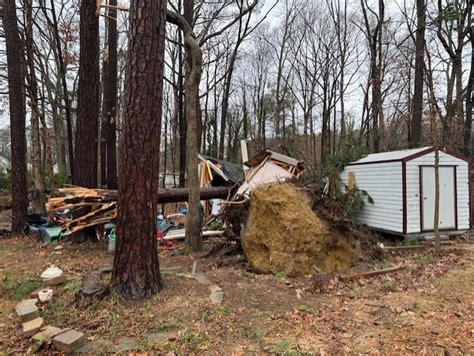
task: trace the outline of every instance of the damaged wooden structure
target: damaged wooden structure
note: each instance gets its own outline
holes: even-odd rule
[[[64,196],[49,199],[46,205],[48,215],[48,219],[51,223],[56,213],[68,211],[68,214],[61,214],[62,218],[60,224],[62,235],[67,236],[76,233],[86,228],[92,227],[115,221],[117,214],[117,204],[118,192],[115,190],[93,189],[74,186],[61,189],[59,189],[59,193]],[[178,188],[174,189],[158,189],[158,199],[159,203],[183,202],[187,201],[189,192],[187,188]],[[228,197],[229,193],[229,187],[208,187],[200,190],[200,197],[202,200],[217,199],[224,199]]]
[[[270,183],[277,181],[284,181],[293,178],[299,178],[302,174],[304,169],[303,162],[293,158],[273,151],[266,148],[243,164],[248,168],[245,172],[245,180],[239,188],[237,192],[237,196],[249,196],[250,192],[257,186]]]

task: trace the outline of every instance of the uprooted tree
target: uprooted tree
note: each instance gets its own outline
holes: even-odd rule
[[[162,286],[159,268],[155,224],[157,212],[158,195],[159,153],[157,149],[160,145],[163,81],[166,11],[166,0],[151,1],[143,0],[132,0],[130,6],[130,25],[127,81],[128,85],[125,104],[119,173],[119,188],[117,226],[118,237],[112,279],[112,286],[118,293],[127,298],[146,298],[158,292]]]

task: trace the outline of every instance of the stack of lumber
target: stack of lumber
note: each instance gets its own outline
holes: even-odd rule
[[[65,219],[61,226],[61,230],[65,237],[86,228],[111,222],[115,220],[117,213],[116,204],[116,193],[112,191],[96,189],[91,189],[80,187],[68,187],[59,189],[59,193],[64,196],[49,199],[46,205],[49,219],[52,220],[53,215],[57,212],[61,211],[70,210],[72,217],[71,219]]]
[[[117,215],[117,202],[118,194],[116,190],[94,189],[73,186],[57,190],[61,196],[49,199],[46,205],[49,219],[51,222],[55,213],[70,210],[72,217],[71,219],[66,219],[61,224],[61,231],[65,236],[70,235],[86,228],[104,224],[115,220]],[[158,189],[158,203],[183,202],[188,200],[188,189],[184,188],[174,189]],[[200,196],[201,200],[206,200],[218,198],[223,199],[228,198],[229,192],[229,187],[208,187],[200,189]]]

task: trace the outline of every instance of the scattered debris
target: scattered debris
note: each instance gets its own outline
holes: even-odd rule
[[[15,308],[15,311],[17,315],[20,319],[22,323],[25,323],[35,319],[39,317],[39,310],[36,304],[38,301],[38,299],[27,299],[29,300],[24,300],[19,303]]]
[[[41,277],[43,281],[43,285],[46,286],[52,286],[64,283],[66,281],[66,277],[61,269],[53,265],[52,265],[44,271],[41,275]]]
[[[245,181],[239,188],[236,195],[239,196],[249,196],[251,191],[257,187],[266,184],[278,181],[282,181],[301,176],[303,169],[303,163],[295,159],[267,149],[257,154],[257,155],[243,164],[250,168],[246,173]]]
[[[22,335],[26,337],[30,337],[32,336],[40,330],[43,324],[43,318],[39,317],[35,318],[35,319],[22,323]]]
[[[216,305],[220,305],[222,302],[224,297],[224,293],[222,289],[217,285],[213,285],[209,287],[210,292],[211,292],[210,296],[209,296],[212,303]]]
[[[50,288],[44,288],[38,292],[38,297],[40,301],[44,303],[47,302],[51,301],[51,300],[53,296],[53,290]]]
[[[35,340],[42,342],[47,341],[61,332],[61,329],[53,326],[48,325],[40,329],[41,330],[31,337]]]
[[[360,278],[370,277],[380,275],[396,272],[406,268],[407,267],[403,265],[399,265],[397,266],[383,269],[366,272],[361,273],[357,273],[349,276],[343,276],[339,277],[340,280],[345,281],[353,281]]]
[[[55,348],[59,351],[69,353],[67,352],[72,352],[82,346],[83,346],[85,340],[84,338],[84,334],[78,331],[73,329],[63,331],[56,335],[53,339],[53,344]]]

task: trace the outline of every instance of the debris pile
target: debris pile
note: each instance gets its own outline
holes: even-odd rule
[[[86,228],[102,225],[115,221],[117,214],[117,202],[118,194],[116,190],[90,189],[76,186],[57,190],[62,196],[49,199],[46,205],[49,221],[59,224],[61,235],[67,236],[78,232]],[[159,203],[165,203],[186,201],[188,197],[188,189],[159,189],[158,194],[158,199]],[[209,187],[200,189],[200,196],[202,200],[227,197],[229,193],[229,187]]]
[[[244,252],[250,264],[258,271],[262,273],[284,273],[288,275],[311,275],[334,271],[347,271],[358,256],[357,247],[338,231],[330,228],[311,210],[309,197],[294,185],[286,183],[284,184],[273,184],[260,187],[254,190],[251,196],[249,217],[245,228],[242,232],[241,239]]]

